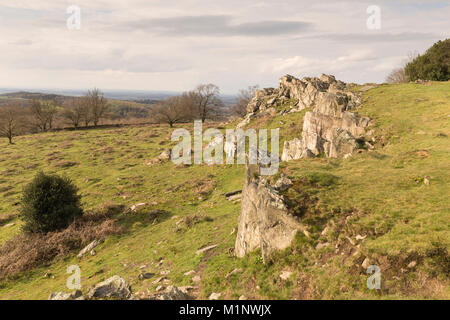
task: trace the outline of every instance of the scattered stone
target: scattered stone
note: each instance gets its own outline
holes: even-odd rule
[[[413,261],[409,263],[407,267],[410,269],[414,268],[415,266],[416,268],[417,262],[415,261]]]
[[[157,300],[188,300],[189,298],[186,294],[181,291],[178,287],[174,286],[169,286],[164,292],[156,295],[155,298]]]
[[[95,250],[91,250],[90,253],[91,256],[95,256],[96,255],[96,251]]]
[[[167,278],[164,277],[158,277],[157,279],[153,281],[153,284],[157,284],[164,280],[165,279]]]
[[[77,256],[78,258],[82,258],[87,252],[90,252],[100,244],[103,243],[104,240],[95,240],[89,244],[84,248],[81,250]]]
[[[5,228],[11,227],[15,225],[15,223],[10,223],[3,226]]]
[[[356,240],[361,241],[361,240],[365,240],[367,237],[367,235],[364,236],[358,235],[356,236]]]
[[[325,227],[321,233],[321,236],[326,236],[328,234],[329,228],[330,227]]]
[[[281,279],[286,281],[287,280],[292,276],[293,272],[289,271],[283,271],[280,275],[280,277]]]
[[[209,296],[209,300],[219,300],[222,294],[223,293],[213,293]]]
[[[217,245],[212,245],[198,250],[196,251],[196,255],[199,255],[211,250],[219,246]]]
[[[184,276],[190,276],[195,274],[196,272],[193,270],[187,272],[186,273],[185,271]]]
[[[138,279],[140,280],[144,280],[153,278],[156,275],[153,273],[141,273],[140,275],[139,273]]]
[[[225,277],[227,279],[233,275],[235,274],[242,273],[244,270],[241,268],[237,268],[228,273]]]
[[[239,298],[239,300],[243,301],[244,300],[248,300],[248,299],[245,295],[241,295]]]
[[[57,292],[51,293],[48,299],[49,300],[80,300],[81,296],[82,298],[82,292],[79,290],[74,291],[76,292],[71,293]]]
[[[138,208],[148,205],[145,203],[140,203],[133,205],[130,207],[131,211],[137,211],[137,209],[140,209]]]
[[[428,176],[427,175],[424,179],[424,184],[426,185],[430,185],[430,177]]]
[[[130,298],[132,293],[130,285],[122,278],[116,275],[104,281],[99,283],[91,288],[86,296],[90,299],[97,298],[111,298],[126,299]]]
[[[369,258],[365,258],[365,260],[363,262],[361,266],[365,269],[366,269],[370,266],[370,262]]]

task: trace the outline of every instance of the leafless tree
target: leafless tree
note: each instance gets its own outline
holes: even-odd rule
[[[188,95],[182,95],[168,98],[162,101],[153,108],[151,114],[156,122],[168,123],[170,127],[173,127],[173,124],[189,120],[192,116],[191,110],[191,106],[186,105]]]
[[[408,57],[403,61],[402,66],[391,71],[391,73],[387,76],[386,81],[386,82],[391,84],[400,83],[408,83],[409,79],[405,72],[405,70],[406,66],[418,56],[418,52],[410,52],[409,54],[408,52]]]
[[[34,124],[38,129],[40,131],[44,132],[48,130],[53,128],[53,124],[58,110],[54,102],[49,100],[47,101],[36,100],[32,100],[30,109]]]
[[[16,108],[12,106],[5,106],[0,108],[0,136],[8,138],[9,144],[13,144],[13,137],[18,134],[18,128],[19,114]]]
[[[190,93],[194,97],[197,111],[197,117],[203,121],[203,122],[207,119],[211,119],[216,113],[218,108],[224,104],[219,97],[220,91],[219,87],[213,84],[203,84],[198,86],[195,90]]]
[[[89,90],[86,96],[86,102],[90,112],[89,113],[93,123],[94,123],[94,126],[97,126],[102,118],[104,117],[108,109],[108,105],[107,100],[99,89],[95,88],[93,90]],[[88,117],[85,119],[85,123],[88,125],[89,122]]]
[[[403,66],[402,68],[398,68],[394,69],[388,76],[387,75],[386,82],[391,84],[400,83],[406,83],[409,81],[407,76],[405,72],[405,68]]]
[[[88,112],[84,98],[78,97],[79,98],[74,98],[66,102],[64,110],[62,115],[71,124],[76,128],[78,128],[82,121],[82,120],[86,118],[84,113]]]
[[[247,106],[254,96],[257,89],[258,91],[259,87],[258,84],[253,86],[249,86],[248,88],[240,90],[237,103],[236,104],[232,106],[231,110],[234,116],[243,117],[247,114]]]

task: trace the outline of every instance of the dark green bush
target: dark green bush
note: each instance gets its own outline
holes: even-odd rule
[[[423,80],[442,81],[446,81],[450,80],[450,39],[445,39],[447,40],[437,42],[430,48],[427,51],[424,55],[420,55],[411,62],[406,65],[405,72],[410,81]]]
[[[80,204],[80,197],[77,193],[79,189],[67,178],[63,178],[56,175],[47,175],[40,171],[34,178],[32,182],[25,187],[23,191],[22,202],[20,213],[20,217],[24,224],[23,231],[34,233],[45,233],[62,229],[68,227],[75,219],[83,214]]]

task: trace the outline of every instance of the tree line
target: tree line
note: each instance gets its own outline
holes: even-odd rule
[[[172,128],[174,124],[198,120],[205,122],[207,120],[217,120],[224,116],[224,103],[220,98],[220,91],[219,87],[213,84],[203,84],[198,86],[193,90],[181,94],[177,96],[170,97],[159,102],[150,112],[151,118],[158,123],[166,123]],[[242,117],[247,113],[246,108],[248,104],[253,97],[259,86],[251,86],[246,89],[240,91],[237,102],[230,107],[226,112],[228,116],[233,116]]]
[[[0,107],[0,136],[8,138],[9,144],[13,144],[13,137],[25,133],[45,132],[55,128],[55,123],[62,121],[76,129],[81,127],[98,126],[107,115],[110,105],[102,92],[98,89],[94,88],[81,97],[75,97],[61,101],[56,98],[46,99],[32,99],[25,107],[17,105],[8,105]],[[172,128],[174,124],[188,122],[199,119],[204,122],[208,120],[221,120],[230,116],[244,117],[247,112],[246,108],[259,86],[252,86],[240,91],[236,101],[233,105],[227,107],[220,97],[220,88],[213,84],[201,84],[192,90],[160,101],[156,104],[149,107],[147,117],[148,122],[155,123],[166,123]]]
[[[87,127],[91,125],[98,126],[102,118],[104,118],[108,110],[108,102],[103,93],[99,89],[95,88],[88,91],[84,96],[71,98],[61,103],[56,99],[45,100],[41,99],[34,99],[29,102],[28,106],[24,107],[10,104],[0,108],[0,136],[7,138],[11,145],[13,142],[13,137],[22,134],[32,132],[45,132],[53,129],[57,118],[59,118],[76,128],[83,126]]]

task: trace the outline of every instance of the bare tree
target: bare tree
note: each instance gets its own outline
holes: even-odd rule
[[[388,76],[387,75],[386,82],[391,84],[400,83],[407,83],[409,80],[405,72],[405,68],[403,66],[402,68],[398,68],[394,69]]]
[[[89,90],[86,96],[86,100],[94,126],[97,126],[100,121],[105,115],[107,111],[108,107],[107,100],[99,89],[95,88],[93,90]],[[86,117],[85,122],[88,121]]]
[[[391,73],[387,76],[386,81],[386,82],[391,84],[400,83],[408,83],[409,79],[405,71],[406,66],[411,62],[418,56],[418,52],[409,52],[407,58],[403,61],[402,66],[391,71]]]
[[[53,128],[53,124],[58,110],[54,102],[49,100],[48,101],[32,100],[30,109],[34,124],[38,129],[40,131],[44,132],[48,130]]]
[[[75,128],[78,128],[82,121],[85,117],[85,112],[89,111],[86,109],[85,99],[81,98],[74,98],[65,103],[66,104],[62,116],[70,122]]]
[[[19,115],[17,109],[11,106],[0,107],[0,136],[8,138],[9,144],[13,144],[13,137],[18,134],[18,119]]]
[[[188,93],[182,95],[168,98],[162,101],[153,108],[151,114],[156,122],[168,123],[171,128],[174,124],[189,120],[192,116],[192,105],[190,102]]]
[[[201,84],[190,94],[194,97],[197,111],[197,115],[203,122],[207,119],[209,119],[213,117],[217,111],[218,108],[224,104],[219,97],[220,91],[219,87],[213,84]]]
[[[232,114],[240,117],[244,117],[247,113],[247,106],[254,96],[257,89],[258,91],[259,87],[258,84],[253,86],[249,86],[248,88],[240,90],[237,103],[231,107]]]

